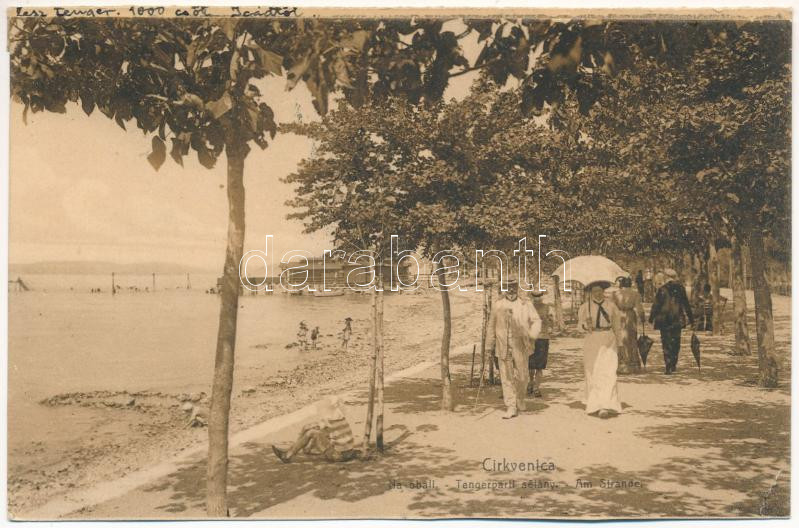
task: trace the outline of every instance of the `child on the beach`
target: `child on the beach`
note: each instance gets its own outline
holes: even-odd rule
[[[305,321],[301,321],[299,324],[299,327],[297,335],[298,339],[298,342],[303,350],[307,350],[308,340],[307,342],[308,336],[308,327]]]
[[[352,430],[341,409],[341,399],[335,395],[320,401],[316,406],[318,421],[304,425],[297,439],[291,447],[285,450],[273,445],[272,449],[276,456],[284,463],[289,463],[295,455],[301,451],[307,454],[322,455],[328,462],[341,462],[351,460],[358,456],[358,452],[354,447],[354,439]]]
[[[317,343],[320,336],[320,329],[317,325],[311,332],[310,337],[311,335],[311,339],[312,347],[315,351],[317,347]]]
[[[352,332],[352,328],[351,326],[352,318],[348,317],[344,320],[345,324],[342,334],[342,348],[345,353],[348,349],[348,345],[351,338]]]

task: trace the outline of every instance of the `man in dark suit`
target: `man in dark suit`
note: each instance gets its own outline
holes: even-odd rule
[[[663,271],[667,279],[666,283],[658,289],[650,313],[649,322],[654,324],[654,328],[660,331],[661,339],[664,354],[665,374],[671,374],[675,372],[679,354],[681,334],[682,329],[686,323],[686,317],[689,325],[693,326],[694,322],[691,308],[684,286],[679,283],[677,273],[672,269],[667,269]]]

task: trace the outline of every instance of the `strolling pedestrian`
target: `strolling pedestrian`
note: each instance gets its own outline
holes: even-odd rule
[[[713,331],[713,301],[710,284],[705,283],[702,293],[698,299],[699,319],[697,327],[697,330],[709,332],[709,333]]]
[[[578,327],[586,333],[583,348],[583,357],[586,392],[586,413],[604,419],[620,413],[622,409],[619,397],[617,383],[617,370],[618,364],[617,345],[621,340],[621,327],[618,306],[605,298],[605,290],[610,286],[610,282],[598,281],[585,286],[589,293],[589,298],[578,310]]]
[[[547,364],[550,338],[550,332],[553,325],[551,311],[549,305],[544,300],[544,292],[536,289],[531,294],[533,305],[541,321],[541,329],[537,337],[534,341],[533,350],[529,357],[528,366],[530,381],[528,387],[528,393],[536,398],[542,398],[541,385],[544,370]]]
[[[684,286],[679,283],[677,272],[668,268],[664,272],[667,282],[657,290],[656,296],[650,313],[649,322],[653,324],[655,329],[660,331],[666,374],[673,374],[676,370],[680,347],[681,331],[687,324],[694,325],[693,315]]]
[[[645,282],[642,270],[638,269],[635,280],[637,289],[640,297],[643,300],[645,296]]]
[[[646,268],[644,275],[645,293],[644,300],[647,302],[651,302],[653,299],[655,290],[653,280],[653,273],[651,268]]]
[[[503,396],[506,409],[503,419],[509,419],[517,416],[519,411],[526,411],[525,398],[529,380],[528,357],[534,340],[540,332],[541,321],[531,302],[518,296],[518,281],[511,278],[506,281],[504,297],[499,299],[492,307],[487,329],[486,348],[497,357]]]
[[[622,374],[636,373],[641,369],[641,363],[637,345],[638,333],[638,323],[645,324],[645,314],[639,293],[632,289],[632,279],[623,276],[620,280],[620,288],[613,295],[612,299],[619,309],[620,323],[622,329],[621,334],[622,339],[617,348],[619,363],[617,373]]]

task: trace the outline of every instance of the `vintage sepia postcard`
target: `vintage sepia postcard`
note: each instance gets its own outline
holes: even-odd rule
[[[357,519],[480,519],[603,520],[786,518],[790,516],[791,312],[791,11],[783,10],[375,9],[233,6],[25,6],[8,8],[9,107],[7,517],[14,520]]]

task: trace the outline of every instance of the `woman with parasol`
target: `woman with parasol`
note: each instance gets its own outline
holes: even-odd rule
[[[580,308],[578,314],[578,327],[587,332],[584,342],[584,364],[586,388],[586,412],[604,419],[621,412],[621,404],[619,398],[617,384],[617,369],[618,365],[617,346],[622,340],[622,333],[620,311],[613,302],[605,298],[605,289],[610,286],[610,282],[602,280],[589,283],[585,288],[589,293],[588,299]]]

